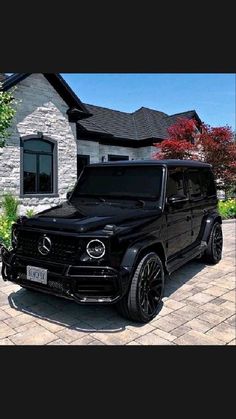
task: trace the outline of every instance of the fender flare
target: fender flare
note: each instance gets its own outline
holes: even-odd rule
[[[204,229],[202,237],[202,241],[207,243],[209,239],[210,234],[213,224],[217,221],[221,224],[222,224],[222,220],[221,216],[217,213],[213,214],[212,214],[206,217],[205,222]]]
[[[165,248],[163,242],[159,240],[155,240],[145,239],[146,240],[139,241],[133,244],[129,247],[127,249],[123,257],[121,262],[121,266],[125,269],[129,271],[129,273],[132,273],[136,265],[136,263],[139,257],[142,252],[149,248],[152,248],[153,250],[158,247],[162,254],[160,255],[163,262],[163,267],[166,268],[166,255]]]

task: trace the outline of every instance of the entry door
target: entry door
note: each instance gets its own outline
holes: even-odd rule
[[[88,155],[77,155],[77,178],[79,177],[81,173],[85,166],[87,166],[90,162],[90,156]]]
[[[167,231],[167,254],[170,258],[175,255],[176,255],[191,244],[191,204],[188,202],[178,203],[171,205],[166,202]],[[184,177],[184,173],[182,168],[172,168],[168,170],[167,189],[166,200],[173,195],[186,195],[186,187]]]

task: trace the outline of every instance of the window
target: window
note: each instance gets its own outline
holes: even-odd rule
[[[216,196],[216,189],[215,185],[214,178],[212,171],[208,169],[202,169],[200,175],[201,173],[202,194],[203,192],[204,197],[206,196],[210,197],[211,196]]]
[[[108,155],[108,161],[116,161],[125,160],[129,160],[129,156],[121,155]]]
[[[187,173],[188,180],[188,184],[190,197],[192,199],[198,199],[202,197],[201,189],[201,185],[200,174],[198,170],[189,170]]]
[[[22,142],[23,154],[23,194],[52,194],[55,190],[55,181],[53,173],[55,156],[55,147],[54,143],[47,140],[36,138],[33,139],[27,139]]]
[[[128,165],[106,166],[94,167],[92,166],[86,167],[77,184],[72,196],[75,199],[80,196],[94,196],[119,198],[127,199],[134,198],[159,199],[161,194],[162,180],[162,168],[154,166],[134,166]]]
[[[167,196],[168,198],[174,195],[185,195],[184,179],[183,170],[180,168],[173,169],[175,170],[170,169],[168,173],[167,188]]]
[[[90,162],[90,156],[88,155],[77,155],[77,178],[79,177],[81,173],[85,166],[87,166]]]

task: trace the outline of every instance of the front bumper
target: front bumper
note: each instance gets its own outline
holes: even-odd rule
[[[2,256],[2,277],[4,281],[8,280],[21,286],[33,289],[42,292],[74,300],[80,304],[93,303],[102,303],[109,304],[114,303],[121,299],[127,291],[129,283],[130,274],[128,270],[124,268],[117,270],[108,266],[77,266],[51,262],[45,262],[26,257],[17,256],[13,249],[10,251],[3,247],[1,252]],[[35,266],[40,268],[47,269],[47,285],[45,285],[28,280],[26,274],[26,269],[27,265]]]

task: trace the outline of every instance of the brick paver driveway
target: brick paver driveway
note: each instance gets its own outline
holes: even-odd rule
[[[0,345],[25,345],[29,344],[46,345],[163,345],[215,345],[235,345],[236,341],[235,322],[235,223],[226,221],[223,225],[224,239],[224,254],[223,259],[217,266],[207,266],[197,261],[189,263],[172,275],[171,279],[167,279],[165,296],[163,300],[163,306],[160,312],[150,324],[142,325],[126,321],[118,315],[113,307],[80,306],[72,302],[55,297],[25,290],[9,282],[4,282],[0,278]]]

